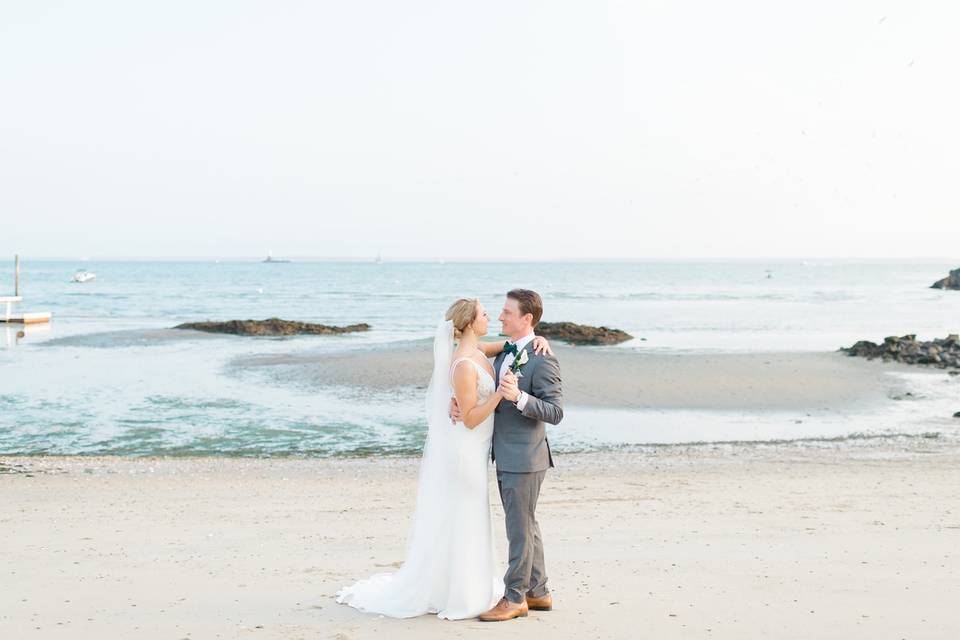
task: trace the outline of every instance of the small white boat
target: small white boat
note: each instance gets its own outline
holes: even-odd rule
[[[95,280],[96,274],[82,269],[78,269],[74,275],[71,281],[80,283],[89,282]]]

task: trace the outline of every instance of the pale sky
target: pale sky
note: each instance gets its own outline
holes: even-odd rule
[[[847,257],[960,257],[960,86],[957,82],[960,6],[953,2],[710,0],[695,2],[510,1],[180,2],[0,0],[0,256],[182,257],[288,256],[504,258]]]

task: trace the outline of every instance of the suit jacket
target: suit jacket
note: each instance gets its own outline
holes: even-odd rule
[[[520,352],[527,351],[529,361],[519,370],[522,374],[518,381],[519,388],[529,396],[522,412],[518,410],[513,402],[502,400],[495,409],[494,428],[491,457],[496,463],[498,471],[517,472],[528,472],[541,471],[554,466],[546,432],[546,423],[557,425],[563,418],[562,388],[559,363],[554,356],[534,354],[531,341]],[[502,353],[494,360],[495,382],[499,384],[500,369],[507,354]]]

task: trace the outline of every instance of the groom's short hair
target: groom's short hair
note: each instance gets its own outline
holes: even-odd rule
[[[506,294],[506,298],[517,300],[521,315],[532,314],[532,327],[536,326],[542,317],[543,305],[541,297],[537,292],[531,290],[518,288],[510,291]]]

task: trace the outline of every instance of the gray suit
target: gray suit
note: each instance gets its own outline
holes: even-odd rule
[[[520,351],[527,351],[530,360],[520,369],[519,388],[529,396],[522,412],[511,402],[503,399],[495,409],[492,458],[496,462],[498,485],[504,509],[509,550],[509,566],[504,578],[506,598],[515,603],[523,602],[525,596],[544,597],[547,592],[542,540],[535,513],[540,488],[547,469],[554,466],[546,433],[546,423],[557,425],[563,418],[561,381],[559,363],[554,356],[534,355],[531,342]],[[502,353],[495,360],[494,369],[498,385],[500,368],[507,354]]]

